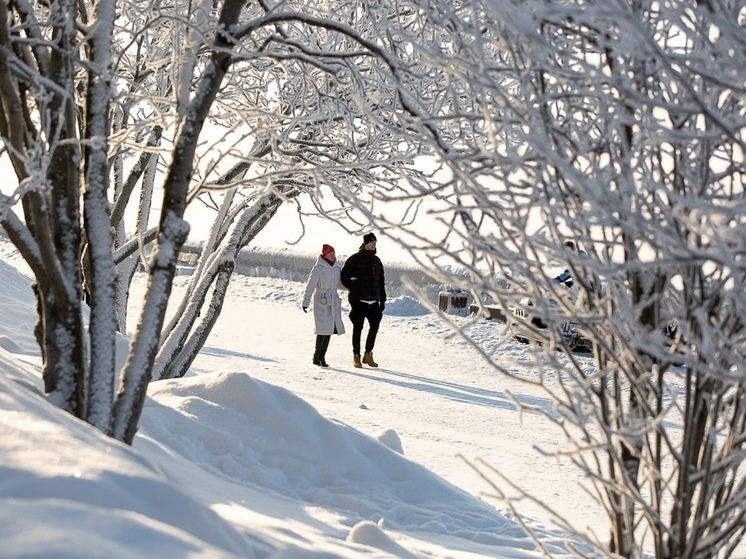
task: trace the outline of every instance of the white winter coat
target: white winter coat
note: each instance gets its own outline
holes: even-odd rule
[[[309,307],[313,294],[313,312],[315,323],[315,335],[330,335],[335,333],[340,334],[345,333],[341,310],[341,299],[338,294],[337,289],[344,289],[340,281],[341,269],[338,264],[331,265],[320,256],[311,271],[306,286],[302,307]]]

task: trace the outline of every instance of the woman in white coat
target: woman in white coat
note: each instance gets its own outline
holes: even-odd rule
[[[341,269],[337,263],[334,248],[328,244],[324,244],[318,260],[311,270],[307,281],[302,305],[303,311],[307,312],[313,296],[313,312],[315,325],[316,343],[312,364],[323,367],[328,367],[325,356],[332,334],[345,334],[341,311],[341,299],[338,294],[337,289],[344,289],[340,281]]]

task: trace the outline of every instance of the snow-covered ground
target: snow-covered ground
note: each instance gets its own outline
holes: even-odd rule
[[[380,367],[352,368],[350,334],[333,337],[327,357],[331,367],[323,370],[310,364],[314,341],[312,317],[300,310],[303,283],[276,278],[235,275],[217,327],[186,378],[152,383],[133,448],[119,444],[47,403],[41,394],[38,351],[33,338],[34,315],[30,281],[12,266],[23,268],[9,244],[0,245],[0,420],[4,434],[0,440],[0,557],[239,557],[282,559],[316,557],[474,558],[479,557],[524,558],[544,556],[493,489],[468,463],[481,460],[494,466],[547,503],[578,530],[594,529],[603,540],[605,531],[600,511],[581,490],[579,473],[540,454],[534,446],[552,449],[561,438],[539,414],[517,414],[509,394],[543,407],[550,403],[526,384],[505,380],[474,349],[451,333],[443,318],[405,295],[389,301],[374,354]],[[576,557],[567,546],[567,534],[551,526],[550,514],[526,501],[517,504],[546,547],[560,557]],[[502,323],[448,315],[461,325],[472,324],[471,337],[489,351],[505,330]],[[520,372],[526,347],[508,343],[499,356]],[[142,301],[142,277],[133,286],[132,301]],[[177,276],[176,297],[189,277]],[[501,492],[513,493],[493,476]]]

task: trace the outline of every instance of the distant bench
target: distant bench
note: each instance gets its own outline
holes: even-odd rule
[[[180,252],[178,256],[177,263],[181,265],[192,266],[196,266],[197,262],[199,258],[199,253],[193,252]]]
[[[471,304],[469,308],[470,312],[474,314],[482,313],[485,318],[495,319],[503,321],[507,321],[506,315],[501,307],[491,306],[485,306],[481,308],[477,305]]]

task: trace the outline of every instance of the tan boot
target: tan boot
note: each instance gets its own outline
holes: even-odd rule
[[[353,364],[355,368],[362,368],[362,365],[360,357],[358,354],[354,354],[353,357]]]
[[[372,352],[366,352],[363,357],[362,362],[370,366],[371,367],[378,367],[378,365],[373,359]]]

